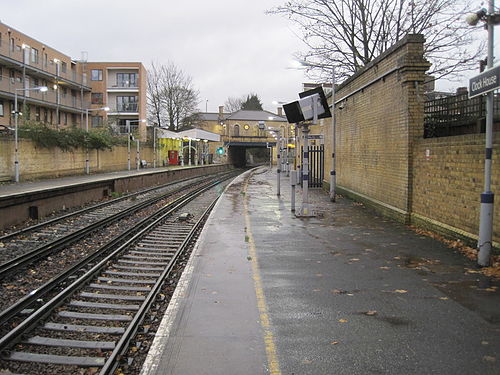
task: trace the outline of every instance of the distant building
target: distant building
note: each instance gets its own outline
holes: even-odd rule
[[[82,65],[68,56],[0,22],[0,125],[14,126],[14,99],[16,91],[18,96],[18,109],[23,115],[18,117],[20,125],[23,120],[33,120],[59,127],[65,127],[72,126],[81,127],[85,120],[83,108],[87,108],[91,89],[88,84]],[[31,89],[46,85],[48,92],[41,92]]]
[[[138,62],[87,62],[87,70],[89,74],[89,82],[92,90],[91,97],[90,108],[95,109],[109,107],[109,112],[93,110],[90,123],[94,127],[98,127],[105,123],[112,125],[119,132],[123,134],[128,133],[127,124],[128,124],[132,133],[138,132],[142,140],[146,138],[146,122],[141,121],[146,119],[146,107],[147,73],[142,63]]]
[[[221,135],[221,142],[211,142],[210,145],[209,153],[214,155],[214,162],[223,162],[229,153],[230,148],[240,147],[249,149],[257,147],[266,147],[266,145],[274,145],[276,141],[273,135],[280,134],[291,142],[294,140],[293,126],[291,127],[282,113],[282,108],[278,108],[278,114],[263,110],[239,110],[232,113],[224,112],[224,107],[220,105],[218,113],[208,112],[203,112],[198,114],[199,122],[196,126],[207,131]],[[220,148],[223,148],[225,153],[219,154],[215,151]]]
[[[18,100],[19,124],[27,120],[32,120],[50,125],[57,128],[72,127],[86,128],[87,112],[89,119],[89,128],[110,124],[117,132],[126,133],[128,120],[133,133],[138,132],[141,139],[146,139],[146,122],[140,122],[146,119],[146,85],[147,73],[141,62],[97,62],[75,61],[68,56],[0,22],[0,125],[14,126],[14,98],[17,91]],[[49,90],[43,93],[32,89],[45,85]],[[109,107],[109,112],[97,109]]]

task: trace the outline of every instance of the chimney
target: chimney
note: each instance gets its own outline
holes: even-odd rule
[[[224,119],[224,106],[219,106],[218,120],[221,121]]]
[[[277,115],[281,117],[283,116],[283,109],[282,107],[278,107],[277,110]]]

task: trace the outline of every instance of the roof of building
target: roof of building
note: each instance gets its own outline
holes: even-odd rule
[[[218,121],[219,119],[219,113],[201,112],[197,114],[200,116],[201,120],[208,121]],[[230,113],[222,113],[223,119],[228,118],[226,117],[230,115]]]
[[[263,110],[240,110],[233,113],[226,117],[227,120],[235,120],[258,121],[269,121],[269,120],[281,122],[287,122],[286,118],[275,114],[271,112]]]
[[[175,132],[165,129],[161,128],[158,132],[158,138],[186,139],[193,139],[213,141],[220,141],[220,135],[215,133],[210,132],[202,129],[197,128],[193,128],[189,129],[179,132]]]

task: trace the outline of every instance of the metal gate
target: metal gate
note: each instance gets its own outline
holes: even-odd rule
[[[309,154],[309,188],[317,187],[321,188],[324,177],[324,144],[312,146],[310,144],[308,148]],[[303,146],[301,146],[301,175],[302,177],[303,155]],[[300,180],[302,183],[302,178]]]

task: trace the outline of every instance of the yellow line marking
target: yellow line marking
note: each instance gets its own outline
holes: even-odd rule
[[[256,248],[251,228],[251,224],[248,209],[248,196],[247,192],[249,177],[245,181],[243,189],[244,195],[244,211],[246,227],[246,233],[248,238],[249,250],[249,255],[251,258],[251,264],[258,309],[260,316],[260,322],[264,332],[264,340],[269,370],[271,375],[281,375],[280,365],[277,356],[276,347],[274,337],[270,327],[270,323],[267,306],[263,290],[261,278],[258,266]]]

